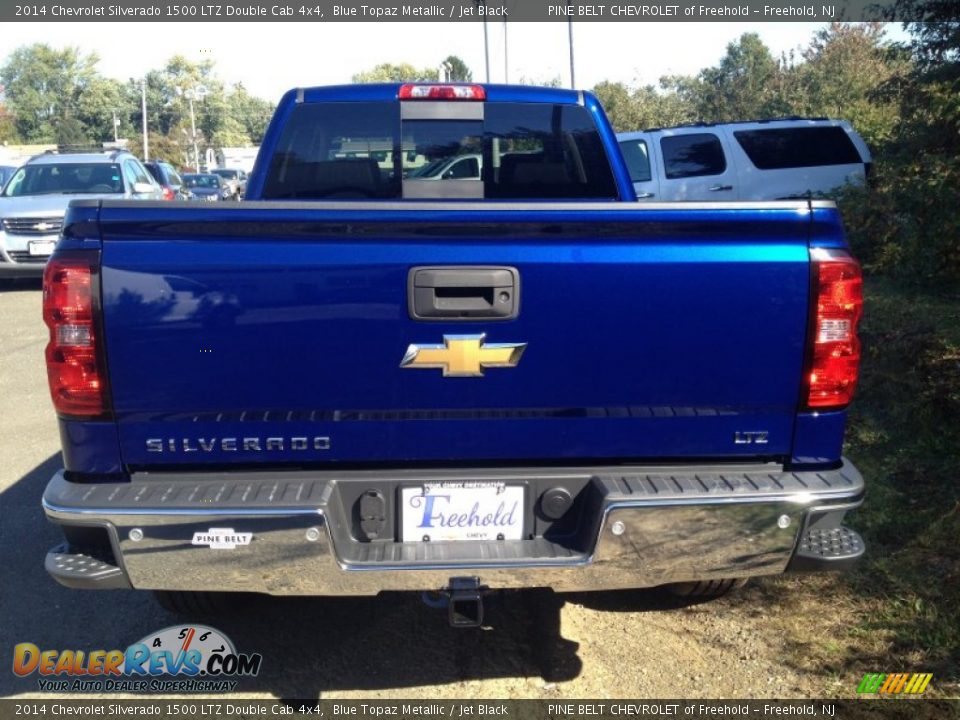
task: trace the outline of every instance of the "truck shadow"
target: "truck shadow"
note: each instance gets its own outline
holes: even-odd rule
[[[332,690],[372,690],[439,685],[457,685],[475,680],[540,677],[543,684],[571,680],[579,675],[583,665],[577,654],[579,644],[562,638],[560,623],[562,600],[548,592],[525,591],[491,595],[487,600],[487,621],[480,629],[454,630],[447,625],[446,612],[425,606],[415,593],[391,593],[372,598],[257,598],[242,615],[218,621],[218,626],[229,634],[240,648],[264,653],[264,668],[256,685],[282,698],[317,698]]]
[[[132,591],[74,591],[60,586],[48,577],[43,566],[46,551],[63,540],[58,529],[44,519],[40,501],[45,484],[62,463],[59,453],[50,457],[0,494],[0,557],[4,558],[6,580],[0,587],[0,656],[10,663],[15,645],[28,642],[44,649],[122,649],[165,627],[191,623],[212,625],[231,638],[238,652],[263,654],[260,676],[241,680],[237,692],[261,692],[281,698],[318,698],[331,691],[366,690],[460,684],[474,680],[501,678],[540,678],[539,685],[574,679],[582,670],[578,644],[562,637],[561,627],[562,598],[548,591],[497,593],[488,598],[484,628],[458,631],[447,626],[446,611],[427,607],[416,594],[400,593],[368,598],[254,598],[242,608],[215,616],[182,617],[169,614],[156,605],[149,593]],[[38,692],[37,673],[21,678],[8,671],[0,674],[0,696]]]
[[[19,291],[38,291],[42,290],[42,280],[39,278],[18,278],[14,279],[0,279],[0,293]]]

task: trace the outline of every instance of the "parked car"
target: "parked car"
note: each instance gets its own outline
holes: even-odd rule
[[[164,197],[160,187],[138,159],[127,151],[109,151],[102,153],[61,154],[52,152],[36,156],[14,172],[0,193],[0,277],[42,276],[44,266],[55,246],[61,230],[64,215],[71,200],[80,198],[156,200]]]
[[[0,165],[0,190],[1,192],[6,182],[12,175],[16,170],[17,166]]]
[[[418,168],[408,173],[405,177],[421,179],[469,179],[480,180],[482,171],[483,163],[481,154],[471,153],[457,155],[450,157],[441,157]]]
[[[240,199],[245,191],[246,187],[247,177],[245,171],[238,169],[222,168],[211,171],[221,178],[231,190],[233,199]]]
[[[192,192],[185,186],[182,178],[178,171],[168,162],[159,160],[146,162],[144,165],[161,187],[163,191],[164,198],[168,200],[192,200]]]
[[[183,175],[183,182],[192,194],[192,199],[206,201],[220,201],[234,198],[234,191],[218,175],[211,173],[190,173]]]
[[[69,588],[153,590],[168,609],[196,614],[220,591],[276,595],[374,595],[384,591],[442,591],[453,626],[479,626],[485,592],[505,588],[550,587],[563,592],[669,585],[676,593],[700,597],[723,593],[745,577],[849,567],[864,553],[863,540],[842,522],[863,501],[864,479],[841,451],[846,415],[857,382],[860,354],[857,327],[863,307],[860,267],[847,249],[838,210],[830,201],[638,204],[611,126],[595,97],[588,92],[497,85],[378,84],[294,90],[282,97],[263,144],[244,204],[98,202],[74,207],[44,283],[48,373],[65,462],[46,486],[42,507],[67,540],[47,555],[46,571]],[[402,164],[477,151],[489,160],[481,180],[404,178]],[[388,157],[337,157],[345,142],[370,144],[392,142]]]
[[[872,159],[866,143],[848,122],[839,120],[791,118],[721,124],[698,124],[617,134],[617,138],[639,201],[698,201],[771,200],[821,196],[847,183],[862,184],[870,172]]]

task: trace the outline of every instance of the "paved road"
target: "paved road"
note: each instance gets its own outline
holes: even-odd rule
[[[242,684],[237,695],[290,698],[345,697],[469,698],[680,697],[810,696],[830,691],[824,675],[804,669],[792,659],[789,637],[777,628],[797,622],[789,597],[809,593],[802,580],[760,582],[737,596],[700,606],[677,607],[656,593],[614,593],[560,597],[541,592],[512,593],[497,597],[487,611],[491,627],[480,631],[452,631],[441,612],[427,608],[415,596],[399,595],[369,599],[269,599],[242,615],[203,619],[228,634],[240,651],[264,654],[261,677]],[[44,552],[59,541],[58,531],[44,520],[39,503],[45,483],[60,464],[57,428],[47,392],[43,354],[45,339],[39,286],[0,287],[0,557],[5,575],[0,590],[0,696],[38,695],[36,679],[16,679],[9,670],[14,643],[30,641],[44,649],[120,649],[152,632],[181,621],[157,608],[148,594],[131,591],[75,592],[56,585],[43,571]]]

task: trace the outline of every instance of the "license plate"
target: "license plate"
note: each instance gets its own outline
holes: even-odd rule
[[[55,248],[56,241],[30,241],[28,245],[28,252],[30,256],[48,256],[52,254]]]
[[[439,541],[515,540],[523,538],[524,487],[499,483],[469,482],[455,482],[401,488],[401,538],[402,542]]]

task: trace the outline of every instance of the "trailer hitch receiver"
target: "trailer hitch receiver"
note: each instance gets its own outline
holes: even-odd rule
[[[483,596],[488,589],[480,585],[479,577],[461,577],[450,579],[449,588],[443,592],[448,598],[448,616],[450,627],[465,628],[478,627],[482,624],[484,615]]]

